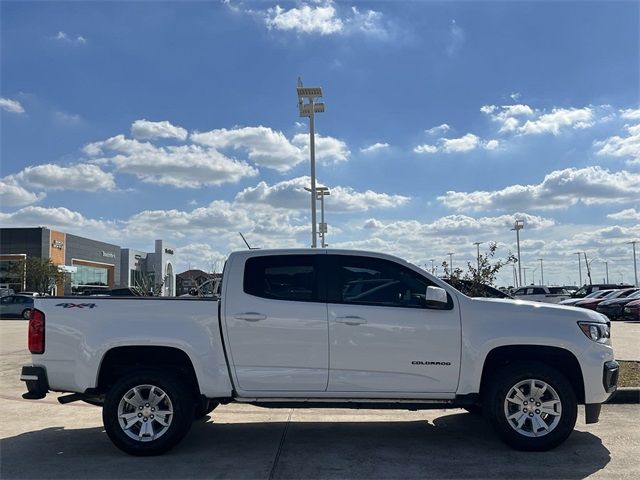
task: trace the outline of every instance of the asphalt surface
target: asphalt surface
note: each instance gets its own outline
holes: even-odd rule
[[[99,408],[79,402],[63,406],[56,403],[54,394],[41,401],[22,401],[23,384],[18,380],[20,366],[30,361],[25,349],[26,321],[2,320],[0,327],[0,478],[242,478],[515,478],[640,478],[640,405],[604,405],[600,423],[586,426],[581,408],[576,430],[564,444],[551,452],[533,453],[517,452],[502,444],[482,418],[457,409],[416,412],[401,411],[285,409],[273,410],[234,404],[218,408],[208,418],[195,422],[186,439],[176,448],[162,457],[138,458],[123,454],[112,445],[103,430]]]

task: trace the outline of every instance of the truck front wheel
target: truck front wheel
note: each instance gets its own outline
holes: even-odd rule
[[[489,384],[483,404],[489,420],[501,438],[509,445],[519,450],[532,451],[544,451],[554,448],[566,440],[574,428],[577,416],[577,400],[572,386],[560,372],[544,364],[531,362],[532,363],[513,363],[496,372]]]
[[[190,428],[194,413],[194,398],[186,384],[178,377],[170,373],[151,370],[129,374],[116,382],[106,395],[103,410],[103,421],[106,432],[113,443],[124,452],[139,456],[157,455],[168,451],[182,440]]]

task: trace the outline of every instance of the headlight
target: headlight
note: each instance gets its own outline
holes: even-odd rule
[[[593,341],[600,343],[608,343],[610,336],[610,332],[609,328],[607,324],[600,323],[584,322],[578,322],[579,327],[587,337]]]

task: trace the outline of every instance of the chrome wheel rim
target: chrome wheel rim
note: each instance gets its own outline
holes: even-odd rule
[[[173,420],[173,405],[168,395],[159,387],[152,385],[139,385],[132,388],[124,394],[118,406],[118,419],[120,426],[125,434],[136,441],[147,442],[156,440],[167,432]]]
[[[509,390],[504,403],[504,413],[508,423],[515,431],[524,436],[531,437],[542,437],[553,431],[559,423],[562,413],[562,407],[560,397],[553,387],[546,382],[536,379],[526,379],[516,384]]]

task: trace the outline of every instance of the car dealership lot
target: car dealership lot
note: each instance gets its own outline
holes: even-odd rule
[[[412,478],[502,478],[543,476],[549,478],[638,478],[640,471],[640,407],[636,405],[604,405],[600,424],[585,426],[582,410],[575,430],[567,442],[555,450],[542,453],[516,452],[503,445],[482,419],[460,410],[438,410],[421,412],[356,410],[272,410],[236,404],[220,407],[208,419],[195,422],[189,435],[176,449],[163,457],[137,458],[125,455],[114,447],[103,432],[100,409],[78,402],[62,407],[51,394],[44,400],[34,402],[22,400],[23,385],[18,379],[20,366],[30,360],[25,348],[27,321],[3,319],[0,323],[0,436],[1,478],[152,478]],[[628,323],[615,322],[616,330],[626,332]]]

